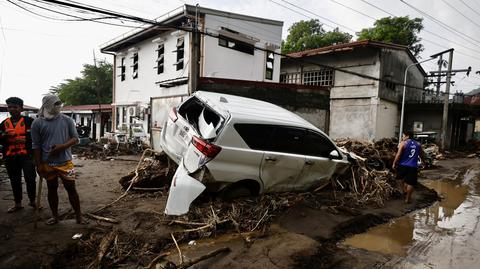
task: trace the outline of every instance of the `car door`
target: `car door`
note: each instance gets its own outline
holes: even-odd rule
[[[308,129],[305,135],[302,153],[305,155],[305,164],[296,182],[295,189],[305,189],[326,183],[331,177],[334,174],[339,163],[343,163],[342,157],[332,142],[328,138],[321,134]],[[337,151],[339,157],[334,158],[330,158],[331,151]]]
[[[294,186],[301,172],[305,162],[305,158],[300,152],[305,134],[305,129],[292,127],[281,126],[277,126],[274,130],[272,135],[266,144],[263,158],[260,169],[260,177],[262,180],[264,185],[265,191],[284,191],[291,190]]]

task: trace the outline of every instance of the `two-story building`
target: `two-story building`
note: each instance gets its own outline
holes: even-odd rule
[[[341,44],[289,54],[289,57],[282,58],[281,73],[281,82],[297,84],[325,86],[330,88],[329,125],[328,132],[331,138],[353,138],[363,140],[377,140],[382,138],[398,136],[401,106],[401,100],[405,70],[408,65],[418,63],[416,59],[406,46],[385,43],[374,41],[366,40]],[[406,100],[422,100],[424,78],[426,74],[419,64],[408,70],[407,86]]]
[[[103,45],[100,51],[114,55],[113,116],[113,128],[125,127],[137,121],[143,121],[144,129],[155,135],[159,135],[160,129],[168,115],[168,109],[182,100],[197,89],[198,83],[202,78],[216,78],[264,82],[278,82],[280,74],[280,57],[271,52],[280,52],[280,47],[283,22],[188,5],[184,5],[156,19],[158,24],[127,33]],[[197,24],[199,34],[193,32]]]

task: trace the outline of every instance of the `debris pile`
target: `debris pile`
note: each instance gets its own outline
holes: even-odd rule
[[[119,182],[125,190],[129,187],[133,180],[135,180],[132,186],[133,190],[149,190],[154,191],[168,187],[176,169],[176,164],[169,159],[165,153],[155,153],[150,150],[150,156],[142,159],[139,164],[138,169],[121,178]]]
[[[90,159],[104,159],[109,156],[106,156],[105,154],[103,145],[98,143],[90,143],[86,145],[77,145],[73,147],[72,148],[72,153],[78,156],[78,157]]]
[[[379,206],[383,205],[386,200],[395,192],[396,183],[394,174],[389,169],[393,163],[395,157],[397,146],[397,142],[393,139],[382,139],[375,143],[352,140],[339,140],[335,143],[343,150],[350,153],[351,159],[351,165],[349,170],[342,175],[338,175],[331,180],[335,191],[339,186],[342,190],[350,191],[350,196],[354,197],[353,201],[359,204],[373,203]]]
[[[129,144],[120,144],[109,141],[107,144],[95,143],[91,143],[84,145],[75,145],[72,149],[72,153],[76,155],[81,158],[92,159],[106,160],[112,157],[123,155],[135,155],[141,153],[142,149],[140,151],[135,148]]]

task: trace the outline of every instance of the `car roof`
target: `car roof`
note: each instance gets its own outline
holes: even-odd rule
[[[237,121],[245,121],[251,123],[263,123],[301,127],[309,128],[321,132],[318,128],[304,119],[292,112],[276,105],[266,102],[254,99],[238,96],[220,93],[198,91],[193,94],[226,117],[229,115]]]

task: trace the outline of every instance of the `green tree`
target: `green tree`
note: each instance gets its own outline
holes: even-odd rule
[[[347,33],[341,32],[337,28],[332,31],[325,31],[317,18],[306,21],[302,20],[293,24],[289,29],[289,33],[286,40],[282,41],[282,53],[288,53],[323,47],[331,45],[335,43],[346,43],[351,41],[352,35]]]
[[[82,76],[72,79],[68,79],[56,86],[50,87],[50,92],[58,95],[65,105],[78,105],[106,103],[112,103],[112,64],[105,61],[99,61],[97,66],[89,64],[84,64],[81,72]]]
[[[423,29],[423,18],[417,18],[411,19],[407,16],[403,17],[387,17],[377,20],[372,28],[365,28],[357,33],[358,40],[363,40],[367,39],[391,43],[408,46],[416,57],[425,49],[420,42],[421,40],[418,36],[419,32]]]

